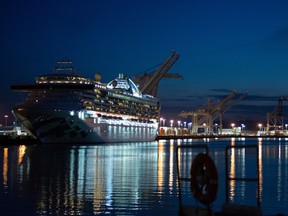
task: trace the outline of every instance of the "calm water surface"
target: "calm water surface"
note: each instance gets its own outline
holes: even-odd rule
[[[288,214],[288,140],[282,139],[231,139],[223,140],[218,140],[191,140],[163,141],[147,143],[129,143],[104,145],[48,146],[41,145],[37,146],[0,146],[0,206],[1,215],[177,215],[179,207],[178,200],[178,192],[175,150],[177,145],[200,144],[207,144],[209,148],[209,153],[216,165],[219,177],[219,187],[217,198],[212,207],[214,211],[219,211],[226,200],[225,185],[225,146],[258,144],[259,158],[260,196],[262,208],[264,215]],[[234,177],[255,177],[257,173],[257,162],[255,151],[250,149],[236,149],[229,152],[228,158],[229,168],[229,176]],[[240,182],[230,181],[227,201],[244,204],[257,205],[257,191],[255,182]],[[202,150],[194,150],[180,151],[179,167],[181,175],[189,177],[192,159]],[[189,181],[181,185],[183,204],[197,205],[191,194]]]

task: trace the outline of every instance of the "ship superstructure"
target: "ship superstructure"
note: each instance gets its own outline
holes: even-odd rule
[[[140,91],[134,82],[125,75],[121,74],[109,83],[101,83],[99,74],[95,76],[95,80],[90,79],[77,75],[70,61],[60,61],[53,74],[48,74],[37,77],[35,84],[25,85],[12,85],[11,90],[22,92],[27,92],[28,94],[25,100],[13,109],[13,113],[17,120],[22,124],[43,143],[88,143],[111,142],[142,141],[153,141],[157,134],[159,115],[159,103],[157,98],[150,95],[144,94]]]

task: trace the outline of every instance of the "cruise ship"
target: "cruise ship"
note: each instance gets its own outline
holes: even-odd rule
[[[142,92],[135,83],[124,74],[119,74],[119,76],[108,83],[102,83],[100,74],[96,74],[94,79],[89,79],[77,74],[73,66],[71,61],[60,61],[55,69],[54,73],[43,75],[36,77],[36,82],[32,84],[23,84],[11,85],[11,89],[20,93],[21,95],[26,93],[24,100],[15,106],[12,111],[18,123],[22,124],[26,129],[43,143],[76,143],[80,144],[87,143],[133,142],[142,141],[154,141],[157,135],[157,131],[159,123],[159,102],[157,98],[151,95]]]

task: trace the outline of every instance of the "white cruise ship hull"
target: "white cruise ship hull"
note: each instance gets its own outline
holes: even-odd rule
[[[107,83],[100,82],[100,75],[96,74],[94,80],[77,75],[71,61],[59,61],[54,73],[40,75],[35,78],[35,83],[12,85],[11,89],[26,95],[21,102],[13,109],[13,113],[18,123],[22,125],[43,143],[75,143],[79,144],[90,143],[138,142],[154,141],[157,135],[157,131],[159,123],[159,112],[160,104],[153,92],[159,79],[159,74],[169,61],[175,55],[174,51],[171,56],[164,62],[159,73],[152,77],[154,81],[145,81],[145,87],[138,88],[136,84],[124,74],[120,73],[118,77]]]
[[[28,108],[30,109],[14,109],[13,113],[18,120],[43,143],[72,143],[76,144],[93,143],[104,143],[127,142],[154,141],[157,135],[158,123],[138,122],[120,119],[122,120],[102,117],[95,117],[85,110],[81,111],[73,112],[65,110],[60,111],[58,110],[43,110]]]

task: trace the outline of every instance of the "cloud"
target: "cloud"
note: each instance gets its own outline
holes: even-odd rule
[[[246,101],[264,101],[262,102],[266,101],[264,102],[271,101],[275,101],[275,104],[278,100],[279,96],[271,96],[255,95],[247,95],[245,98]]]
[[[270,41],[276,43],[284,43],[288,45],[288,25],[278,30],[273,33],[272,34],[271,36],[267,38],[267,41]]]
[[[220,100],[227,98],[230,94],[232,94],[233,91],[229,90],[224,90],[224,89],[221,91],[217,91],[220,92],[224,92],[227,94],[212,94],[208,95],[208,98],[211,98],[209,99],[214,98]],[[239,97],[240,97],[246,93],[236,93],[236,94],[231,100],[235,99]]]
[[[175,99],[171,98],[167,98],[165,99],[161,99],[161,101],[165,102],[163,101],[168,102],[184,102],[191,101],[191,99],[181,98],[173,98]]]
[[[254,95],[249,95],[249,93],[241,100],[247,101],[251,101],[256,102],[254,101],[261,102],[273,102],[277,103],[278,101],[279,96],[272,96]],[[224,94],[226,95],[220,94],[211,94],[207,96],[210,98],[215,98],[219,100],[225,99],[229,94]],[[231,100],[236,99],[240,97],[246,93],[237,93],[235,97]],[[228,91],[226,92],[230,93],[233,91]]]
[[[227,93],[231,93],[233,91],[231,89],[227,89],[221,88],[223,89],[210,89],[210,91],[219,92]]]
[[[259,42],[257,45],[257,47],[261,50],[259,51],[264,51],[270,53],[288,53],[288,25],[284,27],[275,31],[269,36],[259,41]]]
[[[284,53],[288,53],[288,25],[285,26],[272,32],[269,36],[268,36],[258,40],[253,41],[240,45],[239,48],[242,47],[249,47],[259,52],[259,51],[270,54],[273,53],[279,53],[283,54]]]
[[[247,53],[247,49],[248,49],[250,53],[248,56],[253,55],[256,53],[258,55],[260,51],[263,54],[268,54],[275,53],[279,53],[283,54],[284,53],[288,53],[288,25],[287,25],[283,27],[278,29],[273,32],[271,32],[268,36],[249,41],[244,41],[240,42],[234,46],[225,50],[224,49],[225,53],[229,53],[233,50],[237,52],[240,52],[241,56],[243,53],[241,52],[243,52]]]

